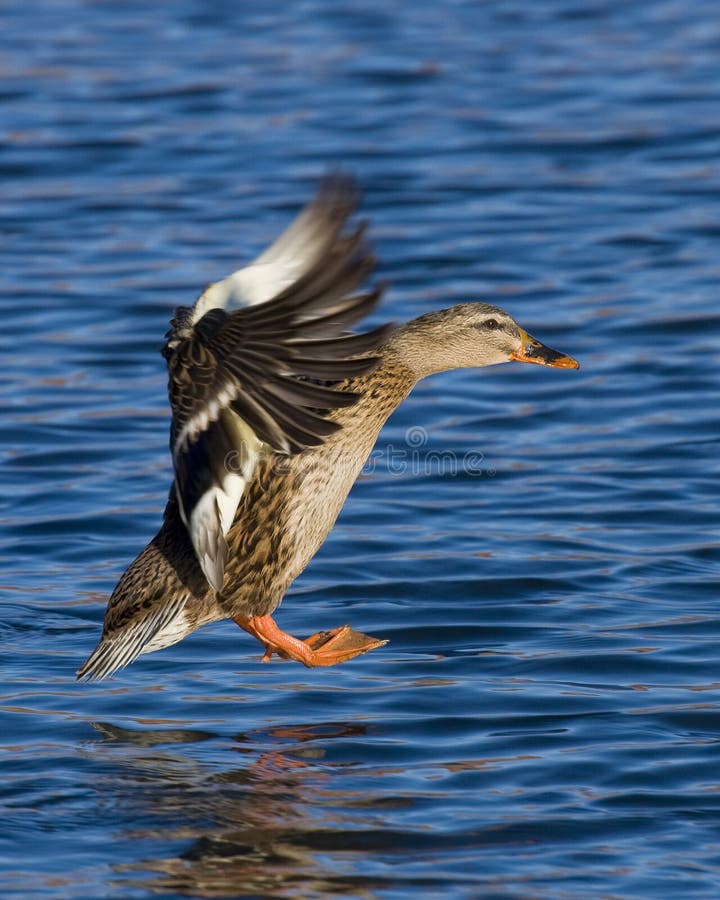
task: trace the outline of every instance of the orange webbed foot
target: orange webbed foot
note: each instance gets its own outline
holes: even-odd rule
[[[329,631],[318,632],[303,641],[311,648],[316,660],[314,665],[323,666],[335,665],[387,644],[388,640],[378,639],[354,630],[348,624]]]
[[[273,653],[277,653],[280,657],[296,660],[308,667],[319,667],[336,665],[362,654],[385,645],[387,641],[354,631],[348,624],[329,631],[318,632],[303,641],[281,630],[270,616],[255,616],[253,617],[235,617],[236,623],[255,637],[265,646],[264,662],[270,661]]]

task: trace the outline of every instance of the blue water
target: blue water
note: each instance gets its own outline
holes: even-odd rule
[[[169,898],[184,897],[717,898],[720,890],[720,633],[718,494],[720,215],[720,16],[711,0],[394,3],[103,3],[32,0],[0,10],[1,529],[0,888],[3,898]],[[171,311],[260,250],[311,194],[322,172],[340,167],[356,173],[388,292],[375,320],[401,320],[459,300],[479,298],[505,306],[533,335],[582,361],[580,372],[516,365],[441,375],[422,383],[387,426],[331,537],[278,611],[280,626],[300,636],[344,623],[391,640],[386,647],[335,669],[310,671],[290,662],[260,663],[260,646],[229,622],[218,623],[98,684],[76,684],[73,674],[98,639],[105,602],[119,574],[157,528],[171,477],[162,339]]]

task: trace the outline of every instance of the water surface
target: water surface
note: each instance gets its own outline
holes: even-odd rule
[[[712,2],[403,3],[392,5],[210,3],[102,4],[49,0],[5,8],[0,14],[0,199],[2,616],[0,883],[6,898],[287,897],[716,898],[720,885],[720,708],[717,521],[720,178],[719,18]],[[323,172],[338,166],[357,173],[388,293],[374,321],[405,319],[439,306],[475,298],[501,304],[538,338],[582,360],[579,373],[520,365],[446,374],[424,382],[391,420],[327,544],[288,594],[277,620],[300,636],[344,623],[391,640],[387,647],[336,669],[313,671],[288,663],[260,664],[259,646],[230,623],[219,623],[99,684],[76,685],[73,673],[96,642],[107,597],[121,571],[157,529],[170,478],[162,339],[172,308],[258,252],[310,195]]]

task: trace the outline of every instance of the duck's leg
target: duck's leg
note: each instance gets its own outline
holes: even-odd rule
[[[274,652],[283,657],[299,661],[308,667],[329,666],[341,663],[361,654],[384,645],[388,642],[355,631],[348,625],[342,626],[331,631],[317,633],[303,641],[281,630],[270,615],[264,616],[234,617],[234,621],[242,628],[255,637],[266,647],[263,661],[268,662]]]

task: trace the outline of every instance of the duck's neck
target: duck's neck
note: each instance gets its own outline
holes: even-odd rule
[[[410,381],[413,385],[421,379],[437,371],[431,359],[432,353],[432,347],[425,344],[421,335],[412,327],[417,319],[398,327],[382,350],[383,361],[377,371],[378,376],[385,370],[392,371],[397,379],[401,374],[403,382]]]
[[[510,349],[497,339],[483,338],[474,326],[475,322],[471,314],[479,309],[497,313],[499,317],[507,317],[502,311],[484,304],[478,304],[475,310],[471,304],[460,304],[455,306],[425,314],[401,326],[393,333],[382,351],[383,358],[386,363],[407,369],[416,381],[436,373],[462,368],[477,368],[507,362],[510,358]]]
[[[335,411],[332,416],[342,424],[346,436],[351,435],[357,446],[374,443],[375,438],[389,416],[405,399],[418,381],[430,375],[465,365],[438,339],[446,325],[445,319],[453,313],[451,309],[432,312],[399,326],[379,351],[382,361],[373,372],[339,385],[343,389],[357,391],[362,396],[356,405]]]
[[[388,342],[382,349],[383,363],[379,371],[388,366],[397,371],[404,371],[411,380],[413,385],[427,376],[456,367],[457,363],[444,350],[438,339],[438,330],[443,328],[442,318],[450,311],[442,310],[432,312],[410,321],[398,327],[392,334]]]
[[[350,422],[361,424],[368,431],[374,430],[377,434],[387,418],[406,398],[420,379],[453,366],[450,362],[437,358],[436,345],[430,332],[433,325],[433,313],[400,326],[393,332],[389,340],[380,350],[381,361],[378,367],[369,374],[346,383],[343,388],[356,391],[362,395],[358,403],[346,410],[339,410],[337,418],[343,421],[343,427],[347,428]]]

